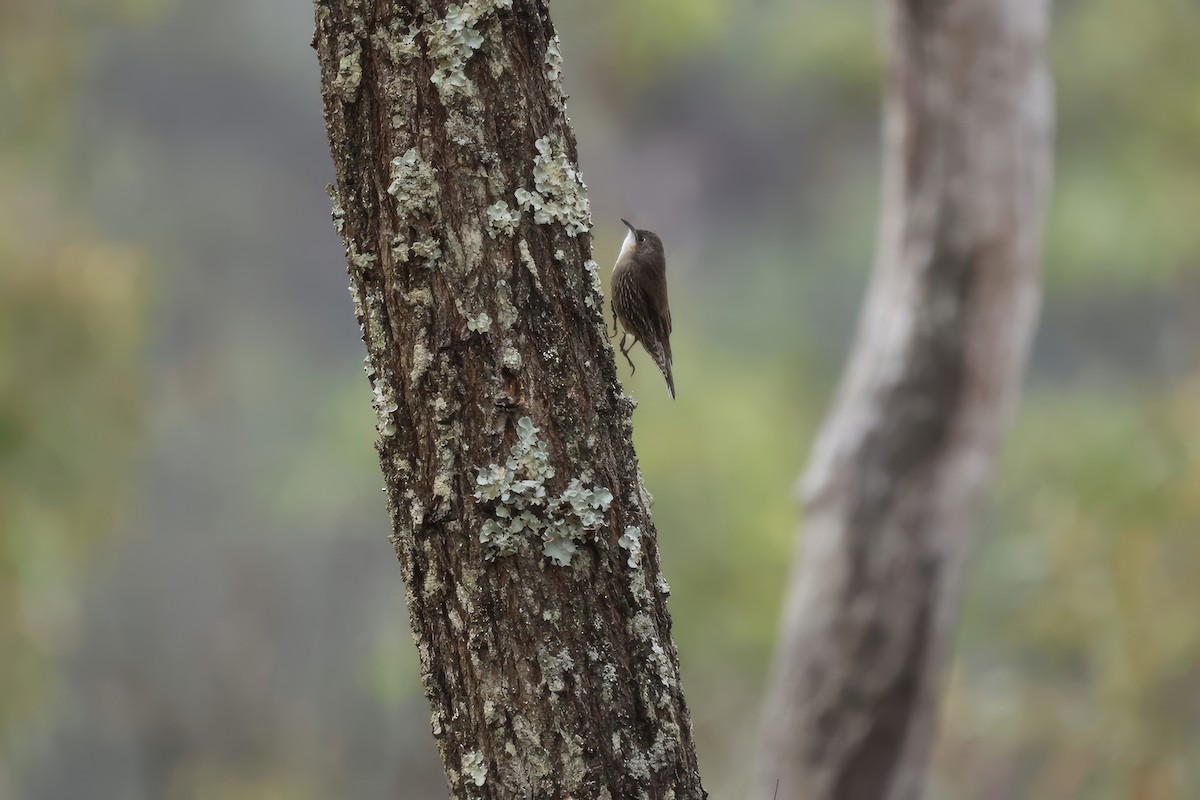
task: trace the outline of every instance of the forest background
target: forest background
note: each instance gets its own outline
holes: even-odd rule
[[[321,113],[310,4],[282,0],[9,0],[0,7],[0,653],[0,798],[431,798],[445,795],[390,545],[362,355],[324,188],[332,176]],[[1200,782],[1200,281],[1200,6],[1186,0],[1056,2],[1051,47],[1058,97],[1057,171],[1045,246],[1046,298],[1025,398],[983,521],[952,667],[929,794],[931,798],[1186,798]],[[825,0],[615,0],[554,2],[583,173],[591,191],[598,258],[608,266],[623,235],[620,216],[661,233],[669,249],[678,401],[670,403],[647,359],[626,386],[639,400],[635,438],[655,508],[682,666],[706,782],[716,798],[741,797],[797,519],[792,489],[848,348],[873,251],[878,202],[880,43],[876,4]]]

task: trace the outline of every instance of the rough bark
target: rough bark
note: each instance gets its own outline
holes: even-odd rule
[[[779,798],[900,800],[920,796],[935,727],[941,672],[950,646],[975,509],[987,485],[1019,388],[1038,308],[1040,240],[1051,165],[1052,91],[1045,61],[1046,0],[891,0],[887,5],[889,59],[884,108],[884,196],[874,273],[851,361],[816,445],[802,487],[806,528],[788,592],[765,717],[759,783],[765,798],[780,780]]]
[[[379,421],[379,452],[411,622],[436,738],[453,796],[461,798],[702,798],[702,791],[678,669],[650,508],[631,440],[632,401],[620,389],[601,313],[602,301],[591,250],[586,192],[576,170],[576,147],[561,88],[558,43],[544,0],[470,0],[460,6],[441,1],[317,0],[314,44],[320,60],[327,127],[336,174],[333,219],[343,238]]]

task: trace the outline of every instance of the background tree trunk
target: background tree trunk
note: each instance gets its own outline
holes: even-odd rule
[[[649,506],[631,441],[632,401],[621,393],[604,324],[596,264],[591,260],[588,205],[561,88],[558,43],[544,0],[384,1],[317,0],[314,44],[319,54],[328,133],[336,172],[334,219],[344,242],[379,420],[378,448],[433,728],[454,796],[462,798],[703,798],[684,699]]]
[[[989,481],[1011,409],[1016,401],[1039,302],[1038,268],[1042,222],[1051,166],[1052,90],[1045,62],[1047,11],[1045,0],[892,0],[887,4],[889,57],[885,104],[884,197],[874,275],[851,362],[814,450],[803,487],[806,531],[784,609],[782,635],[769,691],[758,783],[765,798],[779,779],[781,800],[914,798],[920,794],[935,727],[942,667],[950,647],[974,510]]]

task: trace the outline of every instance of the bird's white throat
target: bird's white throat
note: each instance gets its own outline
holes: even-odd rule
[[[620,252],[618,256],[618,261],[633,254],[636,250],[636,238],[633,231],[629,230],[624,238]]]

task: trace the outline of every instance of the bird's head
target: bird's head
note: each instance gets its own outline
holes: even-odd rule
[[[648,261],[656,259],[662,259],[664,254],[663,244],[659,236],[653,232],[635,228],[628,220],[621,219],[629,230],[622,245],[621,255],[633,257],[641,261]]]

